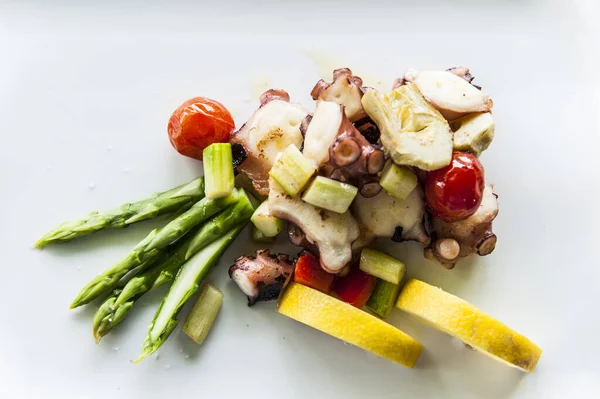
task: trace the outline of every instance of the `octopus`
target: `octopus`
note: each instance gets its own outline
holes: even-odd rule
[[[421,188],[417,187],[406,199],[400,200],[383,191],[372,198],[363,198],[357,197],[352,206],[352,210],[359,223],[361,231],[361,236],[358,241],[364,246],[376,237],[390,238],[394,241],[417,241],[426,245],[430,245],[430,239],[424,223],[425,211],[425,204]],[[355,247],[360,247],[359,243],[355,243]]]
[[[364,93],[371,89],[362,85],[363,81],[359,76],[353,75],[352,71],[348,68],[341,68],[333,71],[333,80],[330,84],[322,79],[318,81],[311,91],[311,97],[317,101],[322,100],[336,103],[344,106],[344,112],[347,117],[364,137],[372,144],[377,144],[379,140],[380,134],[379,129],[366,113],[362,105],[361,100]]]
[[[421,71],[414,69],[407,69],[402,78],[398,79],[394,82],[393,89],[408,83],[414,83],[422,94],[449,122],[471,113],[478,112],[491,112],[493,105],[493,101],[481,91],[479,87],[472,84],[473,77],[467,67],[455,67],[445,71]]]
[[[358,238],[360,233],[358,224],[350,212],[339,213],[319,208],[304,201],[299,197],[291,197],[284,192],[277,182],[270,179],[270,191],[268,199],[269,213],[274,216],[292,223],[298,227],[301,232],[290,237],[297,243],[308,247],[307,243],[314,244],[318,250],[322,267],[330,273],[336,274],[352,261],[352,243]]]
[[[315,112],[306,129],[304,141],[303,154],[314,162],[321,175],[339,181],[357,186],[361,195],[365,197],[373,197],[381,191],[381,187],[378,182],[378,174],[383,168],[385,161],[385,154],[379,145],[370,143],[358,130],[346,115],[344,106],[334,102],[320,100],[317,104]]]
[[[308,112],[305,108],[300,105],[291,103],[288,93],[283,90],[272,89],[263,93],[260,98],[260,107],[238,131],[234,132],[230,140],[234,161],[237,171],[246,174],[252,181],[253,186],[259,194],[266,196],[269,192],[268,181],[268,174],[278,154],[290,145],[300,148],[303,142],[303,137],[300,127]]]
[[[277,299],[293,271],[294,267],[287,254],[270,255],[270,249],[258,250],[255,257],[249,256],[239,256],[229,270],[229,276],[238,286],[248,298],[248,306],[251,306],[257,302]]]
[[[463,220],[451,223],[447,223],[435,218],[431,221],[432,237],[432,242],[424,251],[425,258],[436,261],[448,269],[452,269],[458,260],[475,253],[482,257],[490,254],[496,247],[497,237],[492,230],[492,223],[498,213],[498,205],[497,196],[489,185],[484,190],[482,203],[474,214]]]

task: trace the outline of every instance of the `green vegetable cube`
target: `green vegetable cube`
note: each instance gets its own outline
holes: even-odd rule
[[[390,160],[387,164],[382,173],[380,179],[380,185],[391,195],[401,200],[406,199],[416,187],[418,183],[417,176],[409,169],[405,167],[396,165]]]
[[[302,198],[306,202],[318,207],[339,213],[346,212],[357,194],[358,189],[351,185],[334,180],[321,176],[317,176],[309,185]]]
[[[315,172],[316,169],[312,162],[307,158],[292,144],[283,151],[277,158],[269,173],[282,187],[285,192],[294,198],[303,188]]]

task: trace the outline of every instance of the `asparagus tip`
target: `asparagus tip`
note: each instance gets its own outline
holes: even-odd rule
[[[98,344],[99,344],[102,338],[102,335],[101,335],[96,331],[93,332],[95,343]]]
[[[82,303],[80,298],[79,296],[70,304],[69,309],[72,310],[84,304],[85,303]]]
[[[136,365],[137,365],[145,358],[150,354],[148,353],[141,353],[137,359],[135,360],[133,360],[130,362]]]

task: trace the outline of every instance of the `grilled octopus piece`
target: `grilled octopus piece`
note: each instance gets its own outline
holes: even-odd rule
[[[492,229],[492,223],[498,213],[498,204],[497,197],[490,186],[486,186],[481,205],[474,214],[463,220],[451,223],[447,223],[437,219],[432,219],[432,244],[423,250],[425,258],[436,261],[446,268],[452,269],[458,260],[473,253],[483,256],[490,254],[495,248],[497,238]]]
[[[469,68],[462,66],[456,66],[458,67],[454,67],[447,69],[447,71],[454,74],[459,77],[463,78],[465,80],[469,83],[473,83],[472,82],[474,78],[470,72]]]
[[[333,71],[333,80],[330,84],[322,79],[317,82],[311,92],[311,97],[315,100],[322,100],[336,103],[344,106],[344,110],[346,115],[351,122],[355,122],[363,118],[368,117],[362,106],[361,99],[364,93],[363,82],[361,78],[352,74],[352,71],[348,68],[341,68]]]
[[[413,83],[432,106],[438,110],[444,117],[447,121],[453,121],[468,114],[476,112],[491,112],[493,105],[493,100],[480,91],[480,87],[472,84],[472,76],[467,67],[455,67],[445,71],[421,71],[411,68],[406,70],[402,78],[398,79],[394,82],[393,89],[408,83]]]
[[[322,175],[339,181],[357,186],[361,194],[366,197],[373,197],[381,191],[381,187],[378,182],[378,174],[384,166],[385,156],[379,145],[371,144],[357,129],[344,112],[344,106],[333,102],[325,101],[318,101],[315,112],[306,128],[303,152],[306,157],[312,160]]]
[[[260,98],[260,106],[252,116],[239,130],[232,134],[230,141],[234,158],[234,165],[238,172],[245,174],[250,178],[255,189],[261,195],[268,195],[268,173],[280,151],[292,144],[300,148],[304,139],[300,129],[302,122],[309,112],[300,105],[291,103],[288,93],[283,90],[272,89],[263,93]]]
[[[276,299],[279,295],[285,283],[293,270],[293,266],[287,254],[270,255],[270,249],[258,250],[255,257],[241,256],[235,260],[235,264],[229,268],[229,274],[230,277],[248,297],[248,305],[251,306],[257,302]]]
[[[481,87],[474,84],[471,82],[474,80],[474,76],[470,72],[469,68],[462,66],[458,66],[456,67],[452,67],[447,69],[446,71],[451,73],[461,78],[470,83],[481,91]],[[394,81],[392,86],[392,90],[397,88],[407,83],[404,78],[399,78]]]
[[[291,243],[296,246],[303,248],[308,252],[317,257],[321,256],[320,255],[318,247],[313,243],[310,242],[301,228],[292,222],[287,222],[288,230],[288,236]]]
[[[317,82],[311,92],[311,97],[315,100],[320,100],[332,102],[343,105],[345,114],[363,136],[372,144],[377,144],[379,139],[380,133],[378,128],[364,110],[361,101],[363,95],[369,88],[363,86],[363,82],[361,78],[353,74],[349,68],[341,68],[333,71],[333,80],[330,84],[322,79]]]

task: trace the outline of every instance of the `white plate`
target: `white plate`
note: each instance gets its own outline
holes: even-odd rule
[[[147,0],[136,3],[24,2],[0,6],[0,113],[2,141],[0,172],[2,187],[0,237],[2,249],[0,307],[0,397],[121,398],[197,397],[292,398],[324,397],[333,398],[413,397],[426,398],[530,398],[595,397],[600,386],[598,356],[600,277],[597,249],[599,144],[598,120],[597,37],[590,27],[598,13],[591,2],[519,1],[467,1],[405,5],[395,2],[366,1],[362,6],[311,0],[292,4],[263,1],[261,6],[215,2],[208,5],[164,5]],[[464,261],[451,272],[423,260],[418,245],[379,243],[408,264],[409,273],[469,300],[527,336],[545,350],[537,369],[529,376],[495,362],[395,311],[390,321],[423,343],[426,348],[414,371],[394,365],[274,313],[274,303],[247,308],[242,294],[227,278],[226,269],[239,254],[250,254],[255,245],[241,240],[224,255],[218,269],[210,277],[226,294],[224,308],[206,344],[199,348],[177,329],[155,356],[134,367],[129,361],[135,358],[161,293],[150,295],[117,330],[96,346],[90,333],[94,305],[71,312],[66,307],[84,283],[117,260],[159,222],[150,222],[38,251],[29,248],[36,238],[59,222],[172,187],[201,173],[200,163],[178,156],[167,141],[166,124],[172,110],[191,96],[203,95],[219,99],[232,108],[239,126],[255,109],[259,92],[268,87],[286,87],[294,100],[313,106],[308,94],[323,68],[350,66],[371,86],[386,86],[407,67],[442,68],[460,64],[471,67],[478,83],[495,99],[496,140],[483,157],[488,179],[500,194],[501,211],[494,228],[500,239],[492,256]]]

